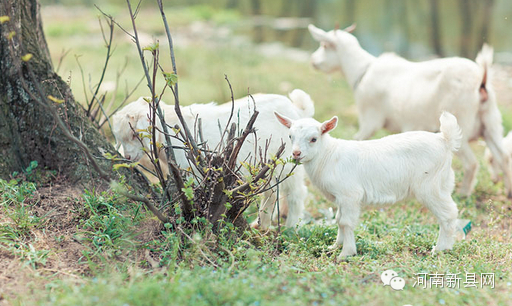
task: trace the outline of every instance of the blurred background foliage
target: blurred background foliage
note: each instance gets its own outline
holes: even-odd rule
[[[176,50],[181,100],[183,104],[229,101],[230,93],[223,75],[228,76],[233,86],[235,98],[256,92],[286,94],[295,88],[301,88],[311,95],[317,106],[316,119],[327,119],[334,114],[341,116],[343,128],[335,132],[336,136],[351,138],[357,129],[357,119],[351,91],[341,74],[326,75],[310,68],[309,56],[318,46],[307,31],[309,22],[329,31],[337,25],[343,28],[355,22],[357,26],[355,33],[364,49],[375,55],[390,51],[413,60],[424,60],[439,56],[463,56],[474,59],[483,42],[489,42],[495,49],[495,62],[507,65],[512,64],[512,2],[506,0],[285,0],[174,0],[164,2]],[[125,0],[41,0],[44,27],[55,67],[63,78],[69,82],[78,101],[88,101],[104,66],[106,50],[98,20],[101,14],[95,5],[114,17],[121,26],[132,31]],[[118,105],[142,77],[142,69],[135,46],[123,32],[116,28],[114,39],[114,53],[101,88],[113,105]],[[161,61],[164,69],[170,71],[171,67],[164,29],[155,1],[143,0],[137,21],[143,44],[148,45],[157,40],[161,42]],[[496,74],[498,85],[498,99],[505,121],[506,130],[512,129],[510,106],[512,99],[512,81],[509,74]],[[128,101],[149,93],[143,81]],[[168,92],[164,97],[167,103],[174,101]],[[138,1],[132,1],[134,7]]]
[[[357,22],[357,36],[370,53],[377,54],[387,51],[397,52],[406,57],[418,58],[427,57],[436,54],[448,56],[463,56],[473,58],[481,47],[482,42],[490,42],[498,53],[512,49],[512,2],[504,0],[335,0],[174,0],[163,2],[168,9],[176,8],[193,7],[198,17],[205,20],[230,21],[244,21],[237,26],[246,33],[251,34],[255,42],[280,41],[294,47],[312,49],[317,46],[308,35],[306,27],[309,22],[325,29],[331,29],[337,24],[344,27]],[[42,4],[82,6],[89,7],[95,4],[100,5],[124,7],[127,3],[122,0],[99,1],[95,0],[42,0]],[[142,1],[142,8],[155,8],[155,1]],[[439,39],[439,48],[435,45]],[[224,12],[219,16],[220,11]]]

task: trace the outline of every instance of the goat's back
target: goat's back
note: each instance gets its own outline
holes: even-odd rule
[[[355,93],[356,100],[360,112],[374,111],[377,109],[386,115],[387,123],[385,127],[395,132],[415,130],[438,131],[439,126],[438,119],[442,111],[449,111],[457,117],[463,130],[472,128],[480,105],[479,90],[483,76],[483,71],[481,67],[471,60],[456,57],[430,60],[421,62],[411,62],[390,53],[382,55],[375,60],[364,75]]]
[[[453,190],[453,173],[451,169],[452,154],[443,137],[440,133],[418,131],[392,135],[376,140],[360,141],[340,140],[332,139],[335,145],[330,145],[322,156],[318,157],[315,163],[305,164],[306,170],[315,184],[326,193],[330,193],[335,197],[337,192],[342,193],[360,193],[364,203],[371,205],[391,204],[414,195],[422,190],[432,188],[432,184],[439,184],[441,188]]]

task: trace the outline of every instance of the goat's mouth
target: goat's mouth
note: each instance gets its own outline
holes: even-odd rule
[[[304,157],[292,157],[292,158],[296,163],[300,163],[301,159],[302,161]]]

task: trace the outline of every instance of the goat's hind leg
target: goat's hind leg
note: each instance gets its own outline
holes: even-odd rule
[[[281,186],[283,191],[286,195],[286,200],[288,204],[288,213],[286,221],[286,227],[291,228],[295,228],[299,222],[300,219],[303,218],[304,206],[305,201],[307,197],[308,192],[307,188],[304,183],[304,170],[301,168],[296,168],[294,174],[290,177],[285,180]]]
[[[263,194],[259,209],[258,216],[255,221],[251,222],[251,227],[255,228],[268,229],[271,223],[271,216],[273,212],[274,205],[276,201],[276,195],[274,191],[268,190]]]
[[[456,239],[456,230],[458,211],[456,203],[453,200],[448,192],[444,194],[436,194],[435,191],[419,199],[436,217],[440,226],[439,234],[436,246],[434,248],[435,251],[440,251],[452,249]]]
[[[503,137],[500,135],[495,135],[486,131],[484,134],[484,138],[488,147],[492,154],[492,166],[496,176],[497,177],[499,173],[496,169],[503,171],[503,177],[506,193],[508,198],[512,198],[512,172],[510,156],[506,152],[503,146]]]

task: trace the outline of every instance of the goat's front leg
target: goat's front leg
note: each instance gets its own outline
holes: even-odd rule
[[[334,244],[328,247],[328,250],[332,251],[338,249],[343,243],[343,228],[339,226],[338,226],[338,230],[336,240]],[[337,210],[335,219],[337,224],[339,224],[339,223],[341,216],[341,210],[339,207]]]
[[[355,241],[354,230],[358,222],[360,214],[360,202],[353,199],[345,198],[344,199],[340,199],[341,201],[336,200],[338,206],[338,210],[342,211],[338,221],[338,225],[339,229],[338,234],[342,233],[341,234],[341,238],[343,245],[341,253],[338,257],[338,260],[342,260],[344,258],[348,256],[356,255],[357,253]]]
[[[359,126],[359,131],[355,134],[354,139],[357,140],[365,140],[371,138],[375,132],[384,127],[385,119],[382,115],[374,110],[370,110],[365,112],[360,110],[360,114],[358,118]]]

